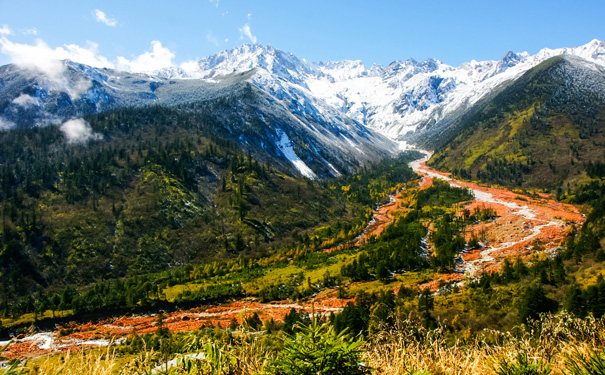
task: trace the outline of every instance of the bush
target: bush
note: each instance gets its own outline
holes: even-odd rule
[[[361,364],[361,353],[358,349],[364,342],[350,338],[343,331],[338,335],[328,323],[320,325],[314,318],[309,325],[298,324],[299,332],[295,335],[286,335],[283,350],[275,361],[268,366],[267,373],[281,375],[359,375],[370,374],[370,369]]]

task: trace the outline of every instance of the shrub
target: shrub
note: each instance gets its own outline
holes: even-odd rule
[[[298,324],[299,332],[294,335],[286,335],[283,350],[277,358],[267,368],[267,373],[279,375],[359,375],[370,374],[370,369],[361,364],[361,353],[358,349],[363,343],[360,339],[358,340],[348,337],[344,331],[338,334],[327,323],[320,325],[316,319],[312,319],[309,325]]]

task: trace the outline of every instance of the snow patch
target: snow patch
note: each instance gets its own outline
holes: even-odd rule
[[[334,175],[335,177],[339,177],[343,175],[332,165],[332,164],[328,162],[327,165],[330,169]]]
[[[277,145],[282,152],[285,157],[292,163],[301,174],[308,178],[312,179],[316,179],[317,177],[315,173],[297,156],[292,146],[292,143],[288,136],[281,128],[277,127],[276,130],[277,134],[280,138]]]

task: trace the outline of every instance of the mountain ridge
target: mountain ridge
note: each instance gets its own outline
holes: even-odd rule
[[[579,47],[552,49],[544,48],[533,56],[526,52],[516,53],[508,50],[500,60],[470,61],[453,67],[431,58],[418,62],[412,59],[394,61],[386,66],[375,64],[369,68],[359,60],[333,61],[314,63],[268,45],[247,44],[203,58],[194,63],[163,69],[151,74],[121,73],[141,78],[132,81],[155,80],[159,81],[182,80],[199,80],[200,85],[219,84],[234,75],[254,71],[248,79],[256,86],[281,99],[303,98],[317,107],[327,107],[391,138],[416,142],[450,116],[463,112],[502,83],[516,78],[525,71],[550,57],[567,54],[575,55],[605,66],[605,42],[596,39]],[[112,71],[71,63],[71,67],[80,66],[80,73],[92,80],[98,80]],[[139,100],[155,101],[153,86],[138,93]],[[315,110],[298,108],[300,113],[318,116],[329,109],[323,108]],[[0,106],[5,124],[14,122],[7,110],[8,104]],[[63,87],[64,91],[69,91],[70,87]],[[76,81],[72,86],[77,86],[80,81]],[[85,93],[94,88],[87,87]]]
[[[575,55],[605,66],[605,42],[596,39],[579,47],[552,49],[544,48],[533,56],[526,52],[516,53],[509,51],[499,60],[478,61],[472,60],[454,67],[432,58],[419,62],[412,59],[395,61],[385,66],[375,64],[369,69],[359,60],[312,63],[272,47],[258,44],[246,45],[216,54],[221,58],[211,57],[201,59],[198,65],[199,69],[188,72],[190,78],[212,76],[218,72],[225,74],[255,67],[273,73],[278,78],[272,82],[265,80],[252,80],[257,86],[264,88],[281,80],[285,80],[310,91],[311,95],[366,126],[379,131],[392,139],[418,141],[423,135],[457,112],[464,112],[480,99],[505,82],[516,79],[524,72],[551,57],[564,54]],[[214,66],[209,70],[209,61],[220,61],[220,70]],[[287,63],[276,65],[286,69],[275,69],[275,63],[286,59]]]
[[[453,172],[456,176],[509,186],[556,188],[562,191],[586,179],[586,167],[592,163],[598,163],[604,157],[603,150],[605,144],[603,122],[605,114],[605,67],[587,61],[576,56],[562,55],[550,59],[531,69],[495,95],[480,102],[472,113],[465,117],[443,141],[430,162],[433,167]]]

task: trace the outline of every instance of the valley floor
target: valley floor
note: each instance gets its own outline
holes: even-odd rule
[[[423,289],[436,290],[445,283],[463,283],[484,273],[499,270],[503,259],[520,256],[527,260],[535,253],[547,255],[557,249],[573,226],[579,226],[584,220],[583,215],[572,205],[558,203],[548,195],[531,196],[523,195],[501,188],[488,187],[473,183],[454,180],[448,175],[428,168],[425,163],[430,154],[424,158],[410,164],[415,172],[423,176],[419,188],[427,188],[435,178],[447,180],[451,185],[471,189],[476,199],[459,205],[459,215],[465,210],[492,208],[496,213],[496,217],[488,223],[477,223],[467,228],[466,234],[467,240],[473,235],[481,238],[480,248],[475,250],[465,250],[458,261],[454,272],[447,274],[433,273],[430,280],[420,278],[416,285]],[[107,345],[113,340],[121,340],[135,332],[139,335],[156,331],[156,317],[151,315],[138,316],[126,316],[83,324],[69,323],[56,331],[18,337],[9,345],[3,355],[14,358],[29,358],[60,351],[70,351],[82,348]],[[336,289],[320,292],[312,301],[297,303],[288,300],[277,303],[261,303],[251,300],[237,301],[214,306],[206,306],[165,314],[165,326],[172,331],[185,331],[212,326],[228,327],[233,319],[240,321],[243,314],[256,312],[261,320],[272,319],[279,323],[292,308],[310,312],[313,307],[316,313],[327,314],[340,311],[351,299],[338,299]],[[402,210],[402,192],[392,197],[390,203],[377,208],[371,221],[362,235],[348,243],[326,250],[333,251],[352,248],[380,234],[394,219],[398,211]],[[356,283],[348,286],[357,290],[365,288],[363,284]]]

